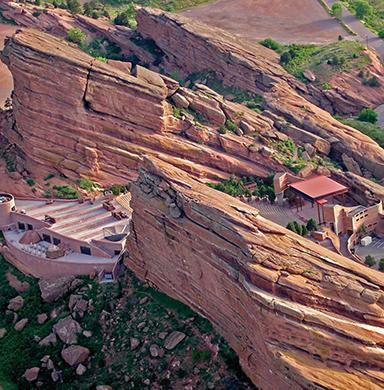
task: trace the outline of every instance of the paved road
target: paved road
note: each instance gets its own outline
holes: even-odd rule
[[[383,61],[384,59],[384,40],[380,38],[370,30],[354,15],[343,5],[343,14],[342,21],[353,31],[357,34],[357,40],[363,43],[369,47],[375,49],[380,56]],[[329,7],[332,7],[333,4],[339,0],[325,0]]]

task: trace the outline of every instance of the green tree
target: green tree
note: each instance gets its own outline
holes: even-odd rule
[[[331,11],[333,16],[338,19],[341,19],[343,14],[343,8],[341,3],[339,2],[333,3]]]
[[[312,218],[307,221],[306,227],[308,231],[314,231],[318,230],[318,226],[316,222],[313,218]]]
[[[293,222],[295,228],[295,232],[300,235],[302,235],[302,226],[296,221]]]
[[[304,225],[302,225],[301,228],[301,235],[303,236],[307,236],[308,234],[308,230],[306,226]]]
[[[117,15],[114,20],[114,24],[119,25],[127,26],[128,27],[133,28],[136,26],[136,22],[135,18],[136,16],[136,12],[134,7],[132,3],[131,3],[126,10],[123,11],[118,14]]]
[[[370,267],[373,267],[376,263],[376,261],[374,257],[370,255],[367,255],[365,258],[365,264]]]
[[[79,44],[80,44],[86,39],[86,35],[81,29],[77,28],[71,28],[67,33],[67,40],[74,43]]]
[[[379,271],[384,272],[384,258],[382,258],[381,260],[380,258],[379,265]]]
[[[82,8],[81,4],[79,0],[67,0],[67,7],[71,13],[76,14],[78,14],[82,12]]]
[[[294,222],[289,222],[286,227],[288,229],[294,232],[296,232],[295,227],[293,223]]]
[[[365,19],[364,18],[372,13],[372,8],[370,4],[369,4],[367,0],[355,0],[353,4],[356,13],[356,17],[360,19],[361,20]]]
[[[378,114],[372,109],[368,108],[364,108],[360,113],[358,117],[358,120],[365,122],[368,122],[374,124],[377,122],[378,118]]]

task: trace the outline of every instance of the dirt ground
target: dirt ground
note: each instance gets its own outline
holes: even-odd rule
[[[347,34],[339,23],[328,15],[317,0],[220,0],[181,12],[184,15],[237,34],[249,39],[256,41],[270,37],[282,43],[325,43],[337,40],[339,35],[346,36]]]
[[[0,61],[0,107],[2,107],[6,98],[10,95],[13,88],[13,82],[12,77],[7,67]],[[14,26],[0,23],[0,50],[3,50],[4,40],[6,36],[11,35],[16,31],[17,27],[18,26]]]

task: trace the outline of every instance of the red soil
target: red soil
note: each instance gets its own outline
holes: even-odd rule
[[[13,80],[11,74],[6,66],[0,61],[0,107],[2,107],[7,97],[9,97],[13,88]],[[18,26],[9,25],[0,23],[0,50],[4,49],[3,48],[4,42],[5,37],[13,34],[16,30]]]
[[[220,0],[207,4],[182,12],[184,15],[240,35],[251,40],[256,41],[270,37],[282,43],[323,43],[335,41],[339,35],[345,36],[346,32],[339,23],[328,15],[317,0],[232,0]]]

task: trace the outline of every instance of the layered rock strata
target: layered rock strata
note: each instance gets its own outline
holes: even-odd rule
[[[125,263],[143,279],[152,283],[166,293],[186,303],[201,314],[207,317],[228,341],[239,355],[243,369],[259,388],[267,389],[382,389],[384,384],[384,282],[380,273],[333,253],[261,217],[256,209],[246,205],[227,195],[218,192],[194,180],[182,171],[156,159],[145,159],[138,181],[132,185],[132,200],[133,216]]]
[[[214,71],[224,83],[263,96],[266,108],[290,124],[322,138],[331,143],[331,154],[340,160],[343,153],[351,157],[362,167],[372,172],[378,178],[384,178],[384,152],[374,141],[353,128],[343,125],[328,113],[311,102],[316,101],[307,87],[288,74],[278,63],[276,54],[260,45],[251,43],[219,29],[208,26],[181,16],[146,8],[141,8],[137,17],[139,33],[145,38],[153,39],[164,54],[160,66],[170,72],[175,70],[185,75],[198,72]]]
[[[3,128],[4,134],[10,144],[17,144],[26,160],[26,169],[32,172],[56,170],[70,178],[77,179],[80,175],[111,182],[124,182],[136,176],[139,162],[145,154],[155,155],[199,177],[219,180],[232,174],[266,176],[273,170],[282,170],[281,165],[263,156],[259,151],[267,137],[278,139],[285,136],[272,126],[272,121],[251,110],[230,102],[225,102],[221,97],[206,89],[191,91],[180,88],[177,82],[141,67],[131,67],[129,63],[111,61],[107,64],[94,59],[72,45],[44,33],[32,30],[20,31],[7,41],[2,57],[13,74],[15,86],[13,94],[13,114],[14,124]],[[208,120],[207,126],[201,126],[187,111],[178,119],[174,117],[170,102],[177,91],[192,109]],[[239,124],[246,123],[250,136],[230,132],[221,135],[216,129],[230,117]],[[262,132],[261,141],[255,141],[252,135]]]

